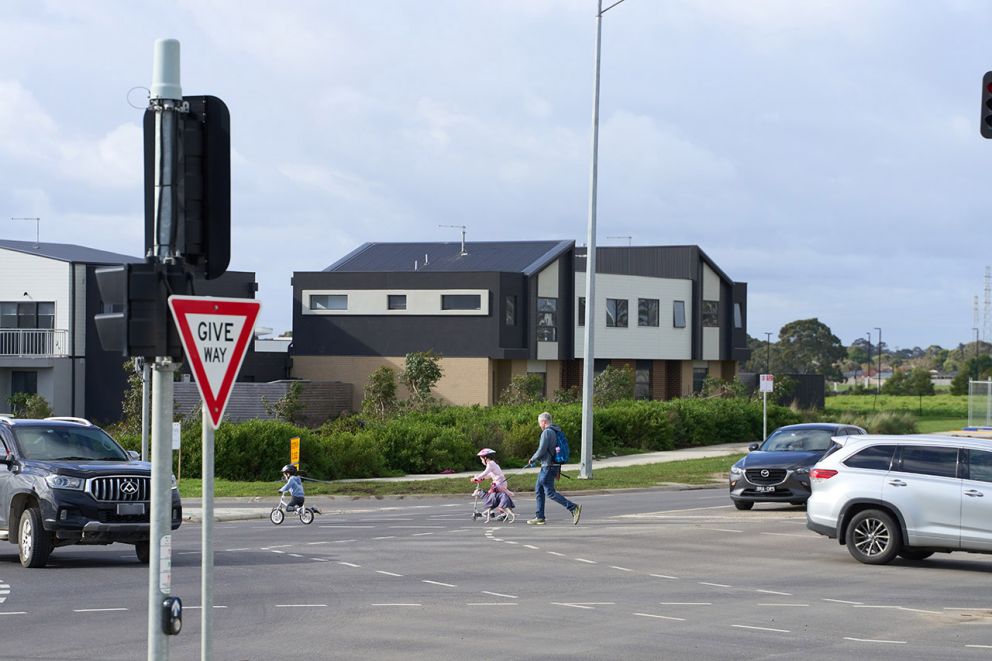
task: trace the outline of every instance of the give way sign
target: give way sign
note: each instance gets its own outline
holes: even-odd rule
[[[260,302],[248,299],[181,296],[169,296],[168,303],[181,338],[182,345],[207,412],[210,425],[215,429],[219,426],[232,389],[246,353],[261,306]]]

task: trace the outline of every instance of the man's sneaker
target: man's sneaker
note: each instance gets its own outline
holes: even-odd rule
[[[571,512],[573,525],[578,524],[581,515],[582,505],[577,505]]]
[[[546,520],[542,518],[534,518],[527,521],[528,526],[529,525],[544,525],[546,524]]]

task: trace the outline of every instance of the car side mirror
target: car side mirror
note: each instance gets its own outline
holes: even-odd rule
[[[140,454],[136,451],[132,450],[128,450],[128,455],[131,460],[140,460]]]
[[[753,451],[757,450],[760,446],[761,445],[757,443],[753,443],[748,446],[748,451]]]
[[[0,464],[6,465],[9,469],[14,463],[14,459],[12,455],[8,453],[0,457]]]

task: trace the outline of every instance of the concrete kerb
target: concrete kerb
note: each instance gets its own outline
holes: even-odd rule
[[[748,447],[735,443],[656,452],[598,459],[594,463],[595,469],[641,465],[729,455],[746,452]],[[215,498],[214,520],[220,522],[261,519],[267,519],[273,505],[257,506],[266,501],[261,497]],[[375,496],[356,495],[340,496],[321,495],[308,497],[308,503],[314,504],[326,514],[333,513],[333,501],[378,500],[405,500],[435,498],[439,496],[427,494],[413,494],[409,495]],[[352,482],[383,482],[416,481],[436,479],[468,479],[478,473],[472,471],[446,474],[410,475],[394,478],[372,478],[360,480],[340,480],[339,483]],[[668,484],[654,487],[630,489],[605,489],[580,491],[581,495],[600,495],[610,493],[697,489],[707,487],[703,485]],[[187,499],[184,505],[183,520],[193,522],[202,522],[202,508],[191,505],[199,504],[199,499]],[[539,469],[508,469],[511,474],[536,474]],[[527,499],[532,496],[517,493],[517,498]],[[569,493],[568,489],[562,489],[563,493]]]

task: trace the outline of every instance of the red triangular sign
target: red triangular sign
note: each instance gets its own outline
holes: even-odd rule
[[[260,302],[249,299],[179,296],[169,296],[168,303],[196,383],[207,410],[210,424],[215,429],[219,426],[250,341],[261,306]]]

